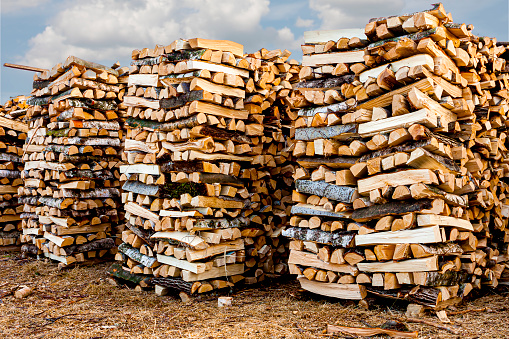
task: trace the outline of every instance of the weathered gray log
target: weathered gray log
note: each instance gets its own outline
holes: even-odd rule
[[[211,126],[201,125],[195,127],[191,129],[190,135],[196,137],[211,137],[215,140],[231,140],[235,142],[241,143],[245,143],[252,144],[252,139],[242,134],[237,133],[218,128]]]
[[[341,87],[342,84],[348,84],[354,82],[355,74],[348,74],[337,77],[333,77],[324,79],[320,79],[305,81],[300,82],[292,86],[297,89],[300,88],[314,88],[319,89],[332,88],[336,88]]]
[[[302,204],[292,205],[291,214],[300,215],[321,216],[325,217],[338,218],[350,218],[352,212],[339,212],[329,211],[319,207],[312,205]]]
[[[344,186],[340,186],[327,183],[324,181],[296,180],[295,185],[295,189],[299,192],[313,195],[317,195],[321,197],[325,197],[329,199],[341,202],[348,203],[353,203],[354,200],[358,198],[357,189],[352,187]]]
[[[85,120],[80,122],[80,127],[78,128],[93,128],[109,130],[118,131],[121,129],[120,125],[118,121],[99,121]],[[76,126],[73,127],[77,128]]]
[[[147,285],[152,285],[151,280],[151,278],[143,275],[133,274],[126,270],[122,268],[123,267],[119,264],[115,263],[110,268],[109,273],[113,276],[118,278],[124,280],[137,284],[139,284],[143,282]]]
[[[22,162],[21,157],[8,153],[0,153],[0,161],[14,162],[18,163]]]
[[[65,203],[67,199],[61,198],[59,199],[47,197],[39,197],[38,201],[42,204],[47,206],[54,207],[59,208],[57,209],[62,209],[63,207],[64,201]]]
[[[295,134],[295,140],[300,140],[309,141],[317,139],[333,139],[346,140],[350,138],[358,136],[357,133],[357,128],[358,128],[356,124],[349,124],[347,125],[340,125],[321,127],[310,127],[300,128],[296,129]]]
[[[317,229],[300,228],[296,227],[292,227],[282,231],[282,235],[286,237],[298,240],[309,241],[321,244],[325,244],[337,247],[347,248],[349,247],[353,247],[355,234],[350,232],[334,232],[334,233],[322,231]]]
[[[148,256],[143,254],[137,249],[126,243],[121,243],[123,244],[119,245],[118,250],[126,255],[133,260],[140,263],[146,267],[153,267],[157,262],[156,258]]]
[[[38,220],[38,215],[34,213],[21,213],[20,216],[21,219],[25,219]]]
[[[160,100],[160,108],[171,109],[177,108],[183,106],[189,102],[200,100],[204,99],[204,90],[198,90],[196,91],[192,91],[183,93],[178,96]]]
[[[315,168],[324,165],[331,168],[349,168],[357,162],[357,158],[340,157],[330,158],[322,158],[318,157],[314,158],[302,157],[297,159],[297,161],[302,167],[307,168]]]
[[[70,198],[79,198],[83,199],[98,198],[109,198],[121,195],[117,188],[97,188],[93,190],[83,191],[78,191],[67,189],[63,189],[61,190],[63,197]]]
[[[19,238],[19,237],[22,233],[19,231],[12,231],[6,232],[0,231],[0,238]]]
[[[161,186],[152,185],[148,185],[141,182],[135,181],[127,181],[123,184],[122,189],[125,191],[129,191],[138,194],[140,194],[152,196],[158,196],[161,190]]]
[[[8,200],[1,202],[0,203],[0,208],[10,207],[17,206],[21,204],[22,204],[19,200],[15,199],[10,199],[12,200]],[[37,201],[36,199],[35,201]]]
[[[37,255],[39,252],[39,250],[35,244],[23,244],[21,247],[21,253],[25,255],[27,254],[32,255]]]
[[[121,147],[121,140],[118,138],[88,138],[76,137],[66,138],[67,145],[101,146]]]
[[[113,238],[105,238],[103,239],[93,240],[93,241],[79,245],[72,245],[64,248],[66,255],[70,255],[74,253],[81,253],[90,251],[110,249],[115,247],[115,242]]]
[[[117,105],[115,101],[111,100],[102,100],[86,99],[85,102],[87,106],[93,109],[97,110],[101,110],[105,111],[110,110],[117,110]]]
[[[41,89],[47,87],[50,83],[52,81],[48,80],[35,80],[37,81],[33,81],[33,89]]]
[[[21,172],[16,170],[0,170],[0,177],[3,178],[20,178],[21,174]]]
[[[145,229],[139,228],[130,224],[130,222],[126,222],[126,227],[128,228],[135,234],[146,242],[151,248],[155,245],[154,241],[150,238],[155,232],[151,230],[147,230]]]
[[[114,177],[113,173],[109,170],[101,170],[97,171],[87,170],[71,170],[64,172],[60,173],[60,178],[63,179],[97,179],[104,180],[113,179]]]
[[[167,62],[168,60],[164,55],[163,56],[146,58],[136,60],[132,60],[130,64],[133,65],[140,66],[147,65],[152,66],[158,64],[159,64],[162,62]]]
[[[151,284],[155,285],[159,285],[165,287],[170,288],[174,290],[181,291],[190,294],[192,293],[192,286],[197,282],[187,282],[182,279],[183,278],[163,277],[153,277],[155,278],[151,278]]]
[[[168,61],[176,62],[174,61],[193,60],[200,60],[207,50],[205,49],[200,49],[196,50],[185,50],[175,51],[170,53],[164,54]]]
[[[306,116],[311,117],[319,113],[345,112],[351,110],[356,107],[356,101],[352,105],[347,101],[343,101],[325,106],[320,106],[309,108],[303,108],[298,111],[298,116]]]
[[[72,119],[74,115],[74,107],[72,107],[62,112],[56,117],[56,121],[61,122],[63,122]],[[81,107],[80,105],[79,107]]]
[[[48,106],[51,101],[51,96],[48,96],[44,97],[31,97],[27,100],[27,104],[31,106]]]
[[[166,132],[184,128],[191,128],[202,124],[205,122],[200,120],[202,115],[198,114],[187,118],[172,122],[161,123],[147,120],[142,120],[130,118],[126,120],[126,124],[131,127],[141,127],[146,128],[151,130],[166,131]]]
[[[353,211],[351,217],[353,220],[362,222],[372,220],[370,219],[380,218],[387,215],[400,215],[432,208],[432,204],[433,200],[427,199],[417,200],[419,201],[405,202],[392,202],[381,205],[374,205],[366,208],[358,209]]]
[[[239,217],[230,220],[225,218],[215,219],[199,219],[194,222],[193,228],[197,229],[202,228],[219,229],[217,228],[238,228],[249,227],[250,223],[249,218]]]

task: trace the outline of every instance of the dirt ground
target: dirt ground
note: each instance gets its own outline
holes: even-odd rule
[[[93,267],[80,267],[59,271],[56,265],[10,255],[0,255],[0,335],[4,338],[201,338],[324,338],[333,336],[325,333],[327,324],[366,327],[377,327],[389,320],[405,320],[406,303],[380,299],[370,300],[369,310],[360,307],[357,303],[319,297],[302,291],[294,280],[267,283],[257,288],[248,288],[231,293],[233,305],[227,308],[217,308],[217,296],[211,295],[184,304],[175,296],[156,296],[153,291],[139,292],[109,283],[107,270],[111,262]],[[483,311],[448,316],[458,335],[429,325],[407,322],[408,330],[419,332],[419,338],[509,338],[508,317],[508,304],[509,292],[500,289],[458,306],[449,312],[487,308]],[[21,284],[34,288],[34,293],[24,299],[15,299],[11,293]],[[430,313],[424,319],[440,324],[438,318]],[[348,336],[336,336],[336,338],[352,338]]]

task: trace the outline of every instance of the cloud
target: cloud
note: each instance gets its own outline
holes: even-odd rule
[[[314,20],[310,19],[303,19],[299,16],[296,21],[295,26],[298,27],[309,27],[313,26],[314,22]]]
[[[32,7],[36,7],[41,5],[49,1],[50,0],[1,0],[0,3],[1,12],[3,13],[7,13],[14,12],[24,9]]]
[[[64,60],[69,54],[98,62],[122,60],[129,61],[132,49],[151,48],[157,44],[167,45],[176,39],[197,37],[232,40],[244,44],[247,53],[264,46],[257,46],[257,37],[265,34],[260,24],[261,17],[269,11],[269,0],[224,0],[219,4],[212,0],[146,0],[142,1],[130,0],[93,0],[85,2],[69,2],[70,6],[56,14],[42,32],[33,37],[29,42],[30,48],[21,59],[24,63],[35,66],[48,68]]]
[[[358,0],[354,1],[348,0],[309,0],[309,7],[313,10],[317,12],[317,16],[321,19],[321,29],[363,28],[368,23],[369,19],[375,16],[379,17],[382,16],[396,15],[400,14],[405,4],[405,0],[387,0],[383,1],[375,0]]]

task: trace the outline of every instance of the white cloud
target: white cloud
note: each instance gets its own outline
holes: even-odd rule
[[[37,7],[49,1],[47,0],[1,0],[0,3],[1,12],[4,13],[15,12],[24,9],[32,7]]]
[[[375,16],[387,16],[400,14],[405,4],[405,0],[387,0],[383,1],[375,0],[358,0],[354,1],[348,0],[309,0],[309,7],[313,10],[318,11],[317,16],[322,20],[321,29],[363,28],[368,23],[369,19]]]
[[[310,27],[314,24],[314,20],[310,19],[303,19],[299,16],[296,21],[295,26],[298,27]]]
[[[260,23],[262,16],[268,12],[269,0],[224,0],[219,3],[212,0],[146,0],[142,1],[130,0],[92,0],[85,2],[71,2],[69,7],[56,14],[44,31],[38,34],[29,41],[30,49],[26,52],[21,61],[30,65],[48,68],[64,60],[69,54],[98,62],[122,60],[129,60],[132,49],[151,48],[157,44],[166,45],[176,39],[198,37],[214,39],[225,39],[243,43],[247,52],[264,46],[257,46],[257,36],[264,33]]]

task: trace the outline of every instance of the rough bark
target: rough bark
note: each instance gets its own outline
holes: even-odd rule
[[[164,277],[153,277],[155,278],[151,278],[151,284],[156,285],[158,285],[180,291],[190,294],[192,293],[192,287],[195,282],[187,282],[181,279],[182,278]]]
[[[202,124],[206,122],[206,116],[204,121],[202,121],[203,115],[197,114],[185,119],[178,120],[178,121],[162,123],[152,121],[135,119],[131,118],[127,119],[126,124],[131,127],[142,127],[147,128],[153,130],[166,131],[166,132],[184,128],[191,128]]]
[[[347,125],[340,125],[321,127],[310,127],[300,128],[296,129],[295,134],[295,140],[300,140],[309,141],[317,139],[336,139],[345,140],[357,136],[357,129],[358,129],[356,124],[349,124]]]
[[[146,241],[149,246],[152,247],[156,244],[154,242],[150,237],[155,233],[151,230],[147,230],[131,225],[130,222],[127,222],[126,225],[129,229],[139,237]]]
[[[357,198],[356,189],[351,187],[343,186],[339,186],[327,183],[324,181],[298,180],[296,180],[295,187],[298,192],[303,193],[325,197],[329,199],[346,203],[351,203]]]
[[[179,96],[166,99],[160,99],[160,107],[167,109],[172,109],[183,106],[189,102],[200,100],[204,99],[204,90],[200,90],[196,91],[192,91],[180,94]]]
[[[343,84],[348,84],[354,82],[355,74],[348,74],[342,76],[323,79],[319,79],[300,82],[294,85],[294,88],[332,88],[339,87]]]
[[[210,126],[197,126],[191,129],[190,134],[195,137],[212,137],[216,140],[231,140],[235,142],[241,143],[245,143],[252,144],[251,138],[241,134]]]
[[[10,170],[0,170],[0,178],[20,178],[21,174],[21,172],[20,171]]]
[[[115,242],[113,238],[103,238],[105,239],[94,240],[90,242],[79,245],[74,245],[63,248],[68,256],[74,253],[81,253],[91,251],[109,249],[115,247]]]
[[[304,116],[311,117],[319,113],[345,112],[351,110],[356,107],[356,102],[349,104],[347,100],[340,102],[325,106],[321,106],[309,108],[303,108],[298,111],[298,116]]]
[[[332,158],[327,158],[325,159],[320,157],[312,158],[302,157],[297,159],[297,161],[302,167],[309,168],[313,168],[318,167],[321,165],[325,165],[331,168],[349,168],[357,162],[357,158],[340,157]]]
[[[71,170],[69,171],[63,172],[60,174],[61,180],[63,176],[64,177],[68,179],[97,179],[104,180],[113,179],[114,177],[113,173],[111,171],[107,170],[94,171],[90,170]]]
[[[348,232],[334,232],[336,233],[327,232],[315,229],[300,228],[296,227],[292,227],[282,231],[282,235],[293,239],[307,241],[311,241],[316,243],[325,244],[333,246],[340,247],[344,248],[353,247],[355,234]]]
[[[145,266],[148,267],[153,267],[157,262],[156,258],[152,257],[150,257],[141,253],[138,249],[134,248],[130,245],[125,243],[121,243],[123,244],[119,245],[118,250],[126,255],[133,260],[140,263]]]
[[[224,228],[239,228],[248,227],[250,223],[249,218],[240,217],[230,220],[225,218],[215,219],[199,219],[194,223],[193,228],[209,228],[213,229]]]
[[[39,253],[39,250],[35,244],[25,244],[21,246],[21,253],[25,254],[36,255]]]
[[[188,173],[197,172],[203,172],[203,163],[198,161],[188,161],[190,162],[179,161],[175,162],[171,161],[167,161],[169,162],[162,163],[161,166],[161,171],[166,173],[173,172],[184,172]]]
[[[432,208],[432,200],[428,199],[424,199],[419,201],[411,202],[392,202],[381,205],[374,205],[366,208],[358,209],[353,211],[351,217],[352,219],[360,222],[382,217],[388,215],[400,215],[413,212],[417,212],[421,210],[426,209]]]
[[[132,274],[128,271],[123,269],[121,265],[116,263],[110,267],[109,273],[114,276],[121,279],[137,284],[141,283],[142,281],[146,283],[148,285],[152,285],[151,280],[151,278],[143,275]]]
[[[68,145],[74,145],[103,146],[120,147],[121,145],[121,140],[117,138],[89,138],[75,137],[71,137],[66,140]]]
[[[94,198],[108,198],[113,197],[121,195],[120,194],[119,190],[115,188],[97,188],[97,189],[79,192],[73,190],[65,189],[61,190],[64,197],[75,198],[87,199]]]

